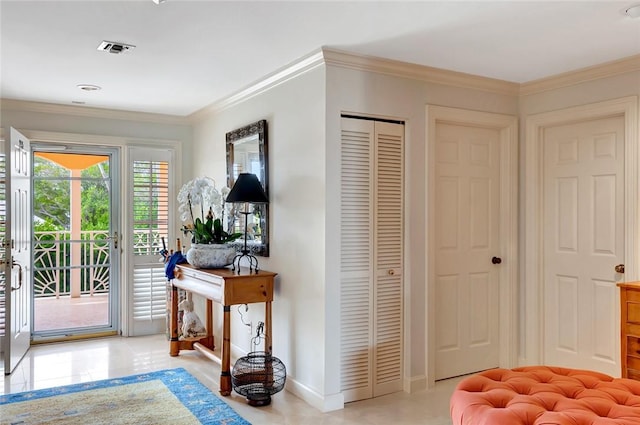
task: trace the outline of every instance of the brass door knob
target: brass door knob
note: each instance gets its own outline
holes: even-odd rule
[[[625,268],[624,264],[619,264],[614,267],[616,273],[625,273]]]
[[[389,274],[387,275],[395,275],[395,270],[393,269],[389,269],[387,273]]]

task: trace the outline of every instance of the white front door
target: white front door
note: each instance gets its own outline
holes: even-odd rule
[[[618,292],[615,281],[623,279],[624,275],[615,272],[614,267],[624,261],[624,117],[613,117],[545,128],[544,133],[544,214],[543,225],[544,296],[543,301],[544,341],[543,364],[596,370],[616,376],[620,373],[618,347],[619,341]]]
[[[435,144],[435,200],[434,204],[435,236],[435,351],[435,379],[441,379],[496,367],[500,364],[499,340],[500,328],[500,225],[500,129],[444,123],[437,123]]]
[[[31,337],[31,310],[31,223],[29,219],[31,215],[30,176],[30,141],[16,130],[11,128],[9,139],[5,141],[5,186],[6,218],[5,241],[5,265],[4,269],[5,281],[5,302],[6,314],[5,318],[4,359],[4,374],[10,374],[21,360],[29,348]]]

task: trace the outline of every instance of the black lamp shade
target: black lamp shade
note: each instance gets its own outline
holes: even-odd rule
[[[268,198],[260,182],[255,174],[247,173],[240,173],[226,199],[226,202],[233,203],[245,202],[252,203],[269,203]]]

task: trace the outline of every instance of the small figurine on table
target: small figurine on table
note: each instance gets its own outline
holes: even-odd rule
[[[182,324],[182,329],[181,327],[182,334],[180,337],[181,340],[197,340],[206,336],[206,330],[202,322],[198,316],[194,311],[193,301],[188,297],[179,303],[178,308],[179,311],[183,311]]]

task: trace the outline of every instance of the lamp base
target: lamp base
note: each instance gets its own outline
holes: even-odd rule
[[[241,250],[241,254],[237,254],[234,258],[232,264],[232,271],[237,271],[237,274],[240,274],[240,266],[242,258],[247,258],[249,265],[249,275],[253,271],[256,275],[258,272],[258,262],[257,258],[249,253],[249,250]]]

